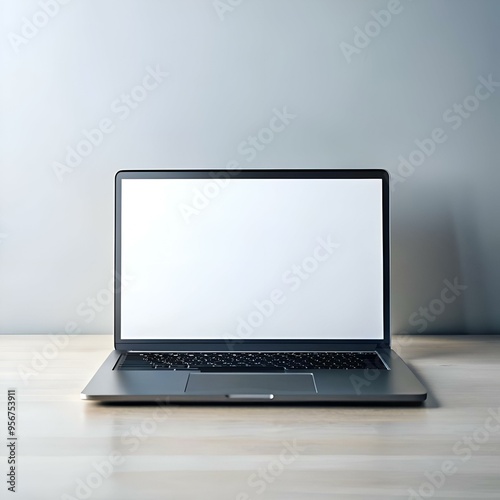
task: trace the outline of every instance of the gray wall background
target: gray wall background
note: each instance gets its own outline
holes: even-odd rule
[[[113,308],[107,302],[112,270],[113,224],[113,176],[118,169],[167,168],[225,168],[230,161],[237,161],[242,168],[363,168],[384,167],[405,180],[393,184],[393,331],[432,333],[500,333],[500,237],[499,226],[500,204],[500,89],[491,83],[489,95],[483,89],[481,102],[472,98],[481,77],[500,82],[500,3],[496,0],[372,0],[160,0],[72,0],[68,2],[0,0],[0,333],[56,333],[77,327],[82,333],[111,333]],[[268,124],[274,108],[284,107],[297,118],[250,162],[237,150],[241,142]],[[67,147],[75,147],[105,118],[111,129],[78,165],[56,176],[54,162],[66,163]],[[115,101],[141,83],[150,67],[170,74],[149,91],[134,90],[140,101],[129,113]],[[412,154],[416,166],[412,170],[398,166],[417,149],[416,141],[431,137],[434,129],[441,142],[429,147],[430,155]],[[453,303],[442,302],[441,292],[450,285],[446,281],[468,287],[457,291]],[[90,298],[97,307],[91,322],[78,311]],[[468,105],[459,121],[454,104]],[[384,14],[372,13],[392,9],[391,20]]]

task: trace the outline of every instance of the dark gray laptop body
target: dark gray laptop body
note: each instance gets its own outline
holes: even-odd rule
[[[112,402],[155,401],[175,403],[420,403],[426,399],[426,390],[399,356],[391,350],[390,327],[390,246],[389,177],[385,170],[197,170],[158,171],[122,171],[117,173],[115,190],[115,348],[82,392],[81,399]],[[363,368],[265,369],[212,369],[207,371],[185,366],[171,369],[157,369],[155,365],[127,367],[127,356],[139,353],[204,353],[375,353],[380,363]],[[245,297],[245,283],[255,284],[261,276],[266,279],[274,267],[279,268],[289,296],[278,301],[279,288],[263,285],[250,292],[265,324],[249,328],[251,316],[241,316],[232,296]],[[210,252],[231,240],[231,228],[240,220],[246,228],[236,224],[235,236],[241,240],[251,231],[256,245],[240,260],[236,248],[224,258]],[[339,237],[339,253],[328,256],[327,237],[308,238],[319,219]],[[170,193],[170,198],[180,196],[178,187],[185,185],[195,194],[191,205],[180,202],[165,209],[161,195],[154,201],[155,193]],[[124,260],[133,264],[132,275],[139,274],[128,291],[122,286],[120,275],[131,271],[122,268]],[[301,234],[312,243],[310,255],[280,240],[298,241]],[[262,290],[268,291],[276,300],[268,319],[265,313],[269,298],[261,300]],[[156,208],[162,215],[153,215],[149,221],[127,222],[143,213],[147,214]],[[359,269],[365,269],[370,282],[364,291]],[[230,292],[218,282],[231,283],[232,275],[237,281]],[[164,235],[158,234],[162,218],[169,229]],[[262,212],[249,210],[253,202],[257,208],[270,203]],[[233,334],[227,335],[228,325],[238,325]],[[325,209],[315,205],[315,198],[323,199]],[[177,207],[179,221],[170,222]],[[190,274],[199,260],[201,266],[195,274]],[[284,259],[281,265],[278,253],[284,249]],[[279,239],[269,228],[278,227]],[[367,232],[366,245],[359,232]],[[177,243],[187,246],[181,251],[175,247]],[[364,203],[366,190],[367,206],[356,210]],[[188,330],[202,324],[200,331]],[[247,262],[251,270],[241,271]],[[165,204],[173,202],[165,194]],[[335,208],[346,206],[345,213]],[[347,278],[350,272],[355,284]]]

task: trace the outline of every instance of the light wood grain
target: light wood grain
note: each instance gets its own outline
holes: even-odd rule
[[[421,498],[472,499],[500,499],[500,337],[466,337],[396,336],[393,344],[429,390],[429,399],[423,407],[338,406],[322,407],[210,406],[104,405],[80,400],[80,392],[113,347],[109,336],[76,336],[59,339],[67,344],[58,349],[51,348],[53,341],[47,336],[0,336],[0,409],[1,435],[6,436],[6,390],[11,387],[17,388],[19,437],[18,492],[12,495],[3,479],[0,488],[0,497],[31,500],[83,498],[76,490],[78,480],[94,482],[87,498],[112,500],[187,499],[376,499],[411,498],[411,488],[422,493]],[[432,486],[425,474],[440,470],[447,461],[452,461],[454,472],[444,476],[444,485]],[[121,458],[108,478],[97,474],[93,465],[107,460],[112,453]],[[32,362],[37,368],[29,379],[23,380],[19,373],[32,367]],[[492,414],[498,414],[495,431],[485,431],[486,422],[493,422]],[[4,450],[0,469],[3,478],[7,468]],[[45,365],[43,352],[52,356]],[[470,445],[459,442],[468,437],[472,440]]]

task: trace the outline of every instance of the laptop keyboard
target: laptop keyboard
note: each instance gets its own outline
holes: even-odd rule
[[[125,370],[192,370],[220,372],[225,371],[231,372],[302,370],[333,369],[386,369],[378,355],[372,352],[228,352],[175,352],[171,353],[145,352],[143,353],[129,353],[121,357],[116,369]]]

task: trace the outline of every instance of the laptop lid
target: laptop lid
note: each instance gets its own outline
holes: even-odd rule
[[[157,170],[153,171],[119,171],[115,179],[115,348],[121,350],[302,350],[363,349],[389,346],[389,176],[382,170]]]

